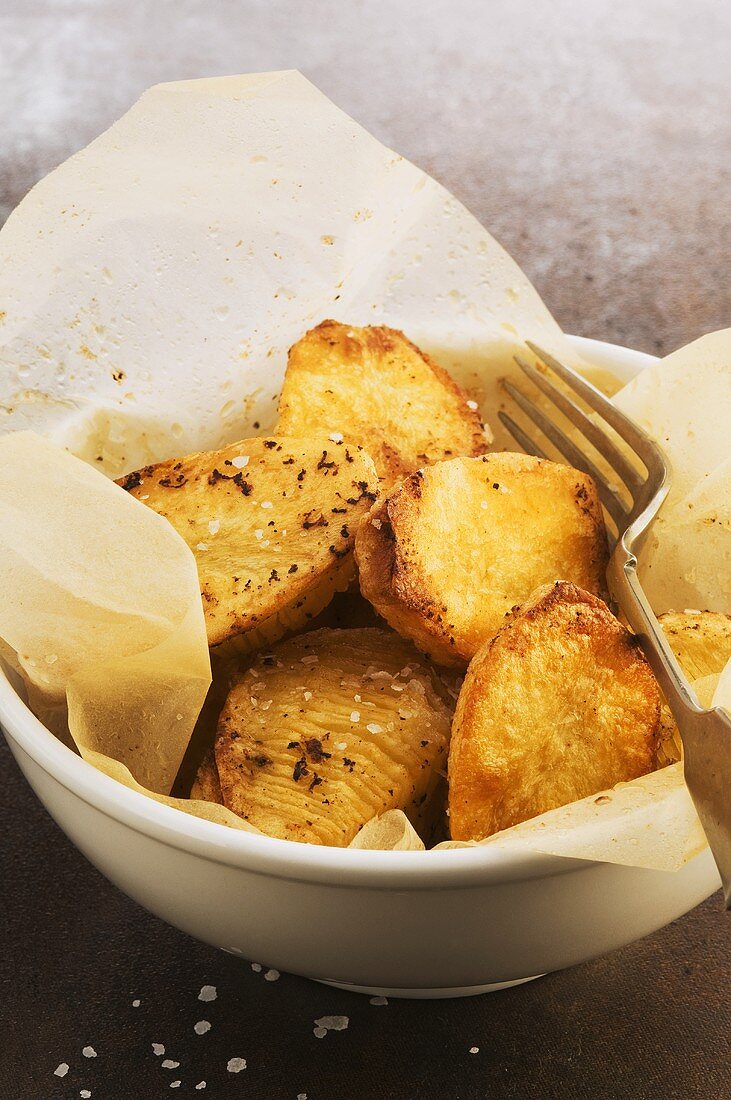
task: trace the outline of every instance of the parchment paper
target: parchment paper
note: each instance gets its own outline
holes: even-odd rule
[[[527,335],[573,364],[580,360],[519,268],[459,202],[425,173],[376,141],[296,71],[158,85],[147,92],[120,121],[39,183],[13,213],[0,234],[0,357],[0,411],[5,411],[4,430],[35,428],[115,476],[153,461],[222,445],[270,424],[289,346],[310,327],[328,316],[352,324],[386,323],[402,329],[484,399],[498,446],[508,442],[493,409],[504,400],[496,384]]]
[[[210,665],[196,568],[192,553],[170,524],[83,462],[38,435],[28,432],[0,436],[0,574],[4,588],[0,608],[0,632],[5,652],[27,681],[31,705],[62,735],[67,701],[69,730],[81,754],[93,763],[98,752],[125,765],[140,784],[158,793],[169,793],[210,682]]]
[[[731,613],[731,328],[704,336],[642,372],[615,396],[616,404],[637,422],[663,447],[672,467],[671,488],[639,561],[641,581],[656,613],[689,608]]]
[[[117,124],[35,187],[0,233],[0,406],[3,433],[31,428],[92,464],[88,467],[28,434],[2,439],[0,565],[7,600],[0,615],[0,634],[30,684],[34,703],[59,727],[67,693],[71,731],[83,754],[122,782],[167,794],[210,677],[193,558],[170,526],[105,480],[151,461],[222,445],[271,423],[289,344],[328,315],[352,324],[385,323],[401,328],[471,390],[495,434],[495,447],[511,446],[497,419],[501,377],[513,372],[512,355],[529,338],[589,374],[521,271],[471,215],[435,181],[369,136],[296,72],[164,84],[150,90]],[[644,866],[679,866],[699,849],[699,829],[677,765],[613,792],[608,802],[578,803],[554,813],[551,841],[545,817],[511,831],[510,845]],[[390,846],[414,842],[397,821]],[[202,812],[220,821],[220,807]]]

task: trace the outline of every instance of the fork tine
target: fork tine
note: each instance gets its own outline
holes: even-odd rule
[[[612,467],[614,471],[630,490],[634,498],[646,480],[630,463],[602,429],[593,422],[580,407],[563,393],[547,378],[520,356],[515,356],[516,363],[526,375],[559,409],[578,429]]]
[[[623,530],[626,525],[628,513],[621,500],[606,480],[603,474],[589,458],[528,398],[509,381],[504,379],[503,386],[510,396],[572,466],[587,473],[594,479],[601,502],[610,514],[619,530]],[[506,423],[505,419],[501,416],[502,423]],[[536,452],[533,444],[531,451]],[[516,437],[522,446],[522,441]]]
[[[498,411],[498,416],[500,420],[514,438],[527,454],[531,454],[543,459],[548,459],[546,452],[541,449],[539,445],[535,443],[511,417],[502,411]]]
[[[633,451],[637,452],[645,464],[645,454],[651,452],[650,459],[659,459],[661,470],[657,471],[665,475],[666,469],[662,453],[646,433],[628,417],[623,413],[599,390],[591,383],[576,372],[558,361],[555,357],[541,348],[531,341],[526,341],[527,346],[555,372],[576,393],[601,415],[606,422],[629,444]]]

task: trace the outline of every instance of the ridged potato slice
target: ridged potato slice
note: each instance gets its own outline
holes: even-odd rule
[[[212,747],[202,759],[190,791],[190,798],[200,800],[223,804],[223,800],[214,751]]]
[[[603,515],[592,478],[572,468],[522,454],[498,453],[475,458],[459,458],[437,464],[411,475],[374,506],[359,527],[355,543],[361,591],[387,621],[440,664],[464,666],[484,642],[495,636],[513,607],[523,602],[539,585],[559,579],[572,581],[593,593],[604,594],[608,551]]]
[[[721,673],[731,658],[731,615],[705,611],[687,611],[678,613],[670,612],[658,617],[671,647],[683,671],[691,681]]]
[[[326,628],[296,637],[257,657],[232,690],[221,714],[214,747],[224,805],[271,837],[346,847],[365,822],[389,809],[402,808],[416,825],[441,782],[447,754],[451,713],[439,680],[409,644],[388,629],[331,630]]]
[[[373,458],[384,488],[420,467],[457,455],[483,454],[490,441],[476,407],[446,371],[431,360],[397,330],[379,326],[356,328],[327,319],[310,331],[291,348],[279,408],[278,433],[301,436],[313,430],[325,435],[338,431],[349,441],[362,445]]]
[[[470,663],[456,707],[449,758],[449,820],[452,839],[477,840],[555,808],[654,770],[661,729],[661,694],[638,643],[599,598],[567,582],[540,588]]]
[[[356,445],[311,439],[257,438],[241,441],[215,452],[201,453],[143,468],[119,480],[121,486],[169,520],[193,551],[198,567],[209,642],[212,647],[235,637],[242,652],[270,643],[291,630],[299,629],[325,607],[336,591],[346,589],[354,576],[353,549],[356,526],[376,497],[379,484],[371,458]]]

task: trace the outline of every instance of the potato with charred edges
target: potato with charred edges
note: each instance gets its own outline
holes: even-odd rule
[[[692,681],[721,673],[731,658],[731,615],[706,611],[667,612],[658,618],[671,647],[685,675]]]
[[[307,333],[291,348],[279,408],[278,433],[301,436],[313,431],[326,436],[337,431],[347,440],[362,445],[372,457],[384,488],[421,467],[452,456],[484,454],[490,441],[475,405],[445,371],[396,330],[380,326],[357,328],[328,319]]]
[[[449,759],[449,823],[453,840],[478,840],[543,813],[652,771],[657,765],[657,747],[661,732],[661,693],[638,644],[600,599],[572,584],[564,582],[539,589],[494,638],[479,651],[468,668],[455,713]]]
[[[413,647],[388,629],[367,628],[338,630],[324,628],[286,641],[258,656],[232,689],[221,714],[215,744],[215,763],[224,805],[266,834],[279,838],[345,847],[367,821],[389,809],[403,809],[417,827],[428,821],[433,799],[438,799],[446,763],[452,708],[442,684]],[[211,787],[211,765],[205,761],[198,785]]]
[[[473,458],[457,458],[414,473],[374,506],[358,529],[356,551],[362,593],[397,631],[409,638],[439,664],[464,666],[484,643],[495,635],[514,606],[525,600],[538,585],[568,579],[595,593],[604,594],[608,548],[603,516],[595,485],[589,476],[567,466],[521,454],[502,453]]]
[[[220,782],[213,747],[202,758],[190,792],[190,798],[216,803],[223,804]]]
[[[356,445],[316,439],[257,438],[241,441],[214,452],[195,454],[144,468],[121,479],[119,483],[138,499],[168,519],[194,552],[199,573],[209,644],[214,647],[234,639],[243,652],[269,643],[291,630],[300,629],[326,605],[336,591],[346,589],[354,576],[353,547],[357,524],[376,498],[379,483],[371,458]]]

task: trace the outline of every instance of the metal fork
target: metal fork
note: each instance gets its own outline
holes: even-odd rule
[[[502,384],[512,399],[569,464],[593,477],[602,503],[618,531],[607,574],[610,591],[641,644],[675,718],[683,742],[685,779],[722,878],[726,908],[731,910],[731,715],[721,709],[703,710],[698,704],[637,579],[637,552],[669,489],[669,469],[662,449],[593,385],[530,341],[526,343],[536,357],[560,379],[564,386],[604,422],[589,416],[547,373],[516,355],[517,365],[560,414],[569,420],[607,464],[618,484],[613,484],[574,440],[568,436],[549,414],[507,379]],[[548,455],[512,417],[500,410],[499,418],[525,452],[547,459]],[[645,469],[644,474],[614,442],[606,426],[620,437]]]

